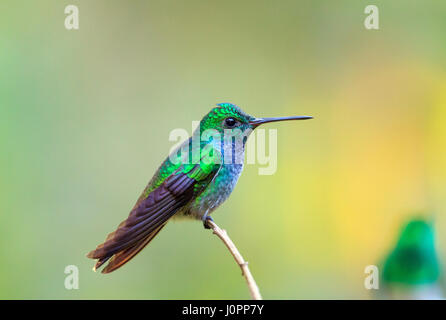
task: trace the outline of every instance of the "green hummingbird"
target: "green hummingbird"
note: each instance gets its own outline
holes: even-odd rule
[[[419,218],[410,220],[403,228],[396,245],[384,261],[381,280],[383,289],[382,292],[386,298],[399,299],[442,299],[443,297],[441,281],[440,266],[435,247],[434,229],[432,223]]]
[[[262,124],[278,121],[312,119],[308,116],[279,117],[275,118],[256,118],[244,112],[236,105],[229,103],[222,103],[213,108],[202,119],[199,125],[190,138],[170,154],[158,169],[144,190],[131,211],[127,219],[120,223],[116,230],[108,235],[104,243],[98,245],[96,249],[87,254],[88,258],[97,259],[94,271],[108,261],[108,263],[101,273],[109,273],[124,265],[143,249],[160,231],[172,217],[188,217],[202,221],[205,228],[209,228],[206,223],[211,219],[210,214],[228,198],[236,184],[243,169],[245,142],[252,131]]]

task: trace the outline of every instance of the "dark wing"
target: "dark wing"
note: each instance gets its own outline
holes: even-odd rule
[[[108,235],[105,242],[89,253],[87,257],[98,260],[93,270],[98,268],[110,259],[109,263],[102,271],[102,273],[109,273],[119,268],[131,259],[145,247],[156,235],[176,212],[190,201],[199,188],[196,187],[204,186],[206,181],[210,181],[218,170],[203,170],[198,163],[190,169],[176,172],[167,178],[158,188],[153,191],[144,199],[138,202],[130,213],[128,218],[120,224],[116,230]]]

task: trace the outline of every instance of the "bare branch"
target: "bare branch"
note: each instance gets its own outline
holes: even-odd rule
[[[251,296],[253,300],[262,300],[262,298],[258,287],[250,271],[248,266],[248,262],[245,261],[240,253],[236,247],[227,234],[226,230],[222,229],[216,224],[211,220],[207,220],[206,222],[209,227],[213,230],[213,234],[217,235],[221,239],[232,255],[237,263],[240,267],[242,271],[242,275],[245,279],[249,289]]]

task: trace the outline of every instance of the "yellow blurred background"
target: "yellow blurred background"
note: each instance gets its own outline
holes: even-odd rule
[[[200,119],[216,102],[233,102],[254,116],[312,115],[316,119],[304,122],[272,124],[265,128],[278,128],[278,170],[273,176],[258,176],[258,165],[248,165],[230,199],[212,215],[218,224],[227,229],[249,264],[265,299],[368,299],[371,293],[364,288],[364,267],[378,262],[392,246],[401,223],[418,213],[435,220],[439,257],[446,258],[445,238],[446,222],[446,71],[446,3],[439,1],[374,1],[380,12],[380,30],[366,30],[364,9],[370,1],[160,1],[50,0],[32,1],[2,0],[0,10],[0,299],[245,299],[250,297],[238,268],[221,242],[198,222],[173,222],[139,255],[121,270],[108,275],[92,272],[93,261],[84,256],[123,220],[172,145],[168,133],[175,128],[190,129],[191,121]],[[64,7],[70,3],[79,6],[80,29],[68,31],[64,26]],[[65,290],[66,265],[79,266],[79,290]]]

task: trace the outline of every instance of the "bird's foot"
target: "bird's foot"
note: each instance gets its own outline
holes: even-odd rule
[[[211,229],[211,228],[208,223],[210,221],[214,222],[212,221],[214,221],[210,216],[206,215],[204,216],[203,216],[202,220],[204,228],[207,229]]]

